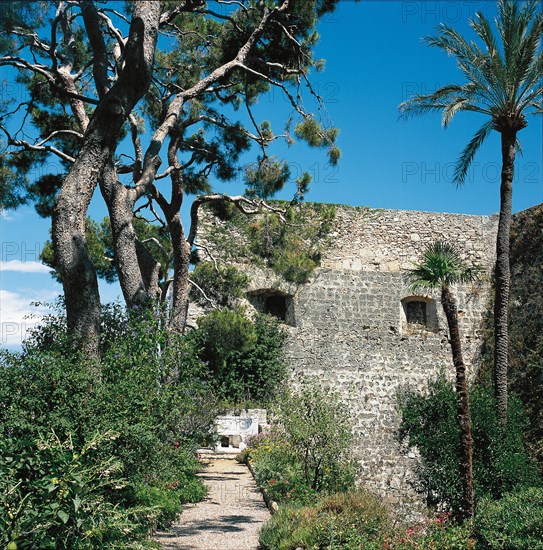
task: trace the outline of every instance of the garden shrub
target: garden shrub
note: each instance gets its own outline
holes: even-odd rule
[[[283,359],[283,345],[285,336],[278,321],[270,316],[261,314],[256,315],[254,321],[248,318],[242,310],[232,310],[225,309],[212,312],[198,321],[198,329],[190,337],[202,347],[201,357],[208,365],[216,395],[225,401],[235,405],[248,402],[263,404],[271,402],[284,385],[286,374],[286,366]]]
[[[422,456],[418,471],[418,490],[427,494],[429,504],[440,503],[455,511],[460,508],[462,497],[459,451],[460,436],[456,414],[456,398],[452,384],[442,376],[429,383],[429,390],[427,394],[406,390],[398,397],[402,416],[399,437],[411,447],[416,447]],[[473,459],[475,488],[477,500],[484,497],[498,498],[506,492],[518,488],[541,484],[537,468],[526,452],[522,436],[526,425],[526,418],[517,400],[511,397],[508,412],[507,428],[503,431],[498,420],[494,398],[490,389],[483,387],[474,387],[471,393],[472,430],[474,443]]]
[[[277,421],[284,431],[286,441],[301,464],[304,482],[315,491],[339,491],[347,489],[354,483],[354,472],[352,454],[352,446],[353,440],[351,419],[338,394],[331,389],[323,388],[314,381],[304,382],[296,392],[285,392],[282,396],[277,413]]]
[[[425,550],[429,549],[442,550],[468,550],[475,547],[475,541],[472,536],[471,522],[467,521],[460,524],[453,520],[450,513],[444,513],[432,518],[428,518],[416,524],[408,526],[396,525],[388,532],[383,532],[380,549],[385,550]]]
[[[142,311],[128,314],[113,307],[104,318],[100,367],[66,346],[63,321],[46,322],[27,343],[22,354],[4,353],[0,355],[0,438],[7,440],[27,441],[36,454],[39,450],[36,443],[53,430],[60,441],[70,440],[75,449],[85,448],[97,433],[117,433],[115,440],[105,438],[93,452],[92,459],[96,465],[113,461],[120,464],[125,481],[120,489],[103,491],[104,506],[113,506],[119,511],[153,507],[153,511],[133,519],[144,535],[150,522],[165,523],[173,519],[175,508],[179,511],[182,503],[201,499],[205,493],[204,485],[195,475],[198,465],[194,452],[195,448],[209,439],[217,412],[211,386],[205,379],[208,372],[198,356],[199,350],[191,340],[168,334],[160,316]],[[35,508],[40,512],[34,520],[37,534],[47,529],[41,518],[42,508]],[[70,545],[76,549],[83,539]],[[17,447],[13,447],[14,458],[19,452]]]
[[[351,489],[354,483],[354,463],[352,457],[352,436],[349,418],[343,411],[337,394],[319,387],[313,383],[305,383],[298,392],[290,393],[285,392],[280,400],[280,404],[275,414],[277,425],[268,433],[260,434],[248,440],[248,448],[244,455],[255,468],[257,482],[268,494],[271,499],[281,503],[291,503],[306,504],[313,501],[316,494],[325,492],[329,493]]]
[[[507,494],[497,501],[493,501],[489,499],[483,499],[479,504],[475,518],[474,530],[477,538],[477,548],[498,549],[532,550],[543,549],[543,488],[530,488]]]
[[[471,533],[471,525],[468,521],[462,525],[455,523],[447,513],[411,526],[406,527],[394,522],[380,499],[363,490],[358,490],[314,498],[312,503],[305,506],[281,506],[276,514],[264,526],[260,535],[260,542],[264,550],[294,550],[300,548],[304,550],[322,550],[326,549],[345,550],[466,550],[475,547],[476,542]]]
[[[389,531],[391,525],[387,511],[379,499],[364,491],[358,491],[327,495],[311,506],[298,507],[288,506],[281,507],[275,515],[262,528],[259,541],[264,550],[293,550],[297,548],[316,550],[328,548],[349,550],[364,549],[368,550],[381,548],[380,542],[383,534]]]
[[[116,439],[116,434],[112,432],[97,434],[81,447],[76,446],[70,438],[62,442],[53,431],[48,438],[40,438],[35,441],[6,439],[1,442],[0,465],[0,531],[2,543],[17,548],[64,549],[107,547],[114,543],[117,548],[129,542],[146,530],[142,525],[142,519],[154,511],[149,507],[141,506],[128,508],[115,506],[108,497],[113,493],[119,493],[127,483],[121,476],[123,465],[112,457],[100,460],[98,451],[105,441]]]
[[[287,442],[285,434],[280,430],[274,429],[268,433],[263,433],[249,439],[245,457],[253,465],[257,484],[264,489],[272,500],[281,503],[295,502],[300,503],[309,503],[313,501],[316,493],[306,481],[303,475],[303,466],[297,454]]]

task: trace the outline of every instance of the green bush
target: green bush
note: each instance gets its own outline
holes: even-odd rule
[[[152,525],[161,528],[167,527],[174,521],[180,513],[182,508],[182,504],[176,492],[170,488],[165,487],[161,488],[144,484],[135,489],[134,496],[135,500],[141,505],[149,507],[153,512],[150,516]]]
[[[303,382],[298,392],[284,392],[277,413],[277,421],[284,431],[286,442],[302,466],[302,474],[304,482],[315,491],[339,491],[349,489],[354,482],[354,473],[352,455],[352,433],[351,420],[338,394],[332,390],[324,388],[315,382]]]
[[[112,457],[99,459],[99,449],[106,441],[116,439],[116,434],[111,432],[93,437],[81,447],[75,446],[72,440],[61,441],[54,433],[46,439],[28,440],[5,440],[1,442],[0,463],[0,533],[2,544],[16,544],[17,549],[34,548],[46,549],[66,548],[120,547],[142,534],[142,519],[151,512],[151,508],[142,506],[127,508],[115,506],[109,497],[122,491],[127,481],[121,478],[122,464]]]
[[[475,541],[472,536],[472,526],[469,521],[459,524],[452,520],[448,512],[407,527],[397,525],[388,532],[383,532],[380,549],[395,550],[425,550],[429,549],[444,550],[467,550],[475,547]]]
[[[474,528],[477,539],[477,548],[500,549],[531,550],[543,549],[543,488],[529,488],[517,492],[506,494],[502,499],[495,501],[488,499],[483,499],[478,506]]]
[[[121,465],[125,482],[119,490],[108,490],[103,493],[104,505],[114,507],[118,511],[137,509],[150,503],[149,495],[166,491],[175,496],[177,510],[182,502],[199,500],[205,493],[203,484],[195,475],[198,465],[193,452],[196,447],[210,439],[217,410],[211,386],[205,380],[208,370],[198,357],[199,349],[191,340],[168,334],[160,316],[139,312],[128,315],[113,307],[104,316],[102,340],[102,356],[100,364],[92,363],[66,345],[64,324],[59,318],[46,323],[26,345],[22,354],[0,354],[0,439],[27,441],[35,453],[42,434],[54,431],[60,441],[70,440],[76,450],[86,447],[96,432],[117,434],[115,440],[103,439],[93,454],[94,465],[115,461]],[[159,519],[162,524],[173,518],[172,498],[168,495],[153,502],[154,512],[133,519],[144,535],[150,519]],[[36,509],[40,512],[34,519],[36,532],[46,531],[41,508]],[[17,457],[18,447],[14,447],[13,456]],[[68,528],[63,524],[58,529]]]
[[[334,549],[353,550],[363,549],[368,550],[382,548],[380,542],[384,533],[389,532],[390,522],[386,509],[378,499],[364,491],[334,494],[324,497],[312,506],[302,507],[282,507],[262,528],[259,541],[264,550],[293,550],[297,548],[316,550],[332,548]]]
[[[314,500],[316,494],[324,492],[329,493],[351,489],[354,483],[354,463],[352,457],[352,436],[349,418],[342,411],[338,395],[319,387],[313,383],[306,383],[296,393],[285,393],[280,400],[280,405],[276,413],[276,420],[280,428],[276,427],[269,433],[260,434],[250,439],[245,456],[255,468],[257,482],[273,500],[282,503],[308,504]]]
[[[460,435],[456,415],[455,389],[443,376],[430,382],[427,395],[407,390],[399,398],[402,419],[399,434],[401,440],[418,449],[422,457],[418,471],[418,490],[427,494],[429,504],[440,502],[455,511],[461,505],[462,493],[459,452]],[[525,429],[526,420],[517,400],[510,398],[507,428],[503,431],[497,418],[494,397],[489,389],[482,387],[474,387],[471,393],[472,430],[474,443],[473,461],[476,498],[498,498],[505,493],[514,489],[539,484],[540,480],[537,468],[526,452],[522,436]]]
[[[212,312],[198,321],[198,329],[191,334],[191,338],[201,346],[201,357],[208,365],[216,395],[231,404],[240,404],[245,402],[268,403],[272,401],[284,384],[286,368],[283,358],[283,345],[285,336],[278,321],[268,315],[257,315],[253,321],[247,318],[242,310],[232,310],[225,309]]]
[[[286,440],[285,434],[279,430],[275,429],[268,433],[264,433],[249,439],[246,457],[254,467],[257,484],[267,491],[268,496],[274,501],[281,503],[295,502],[308,504],[313,501],[316,493],[304,479],[302,464],[298,457]]]

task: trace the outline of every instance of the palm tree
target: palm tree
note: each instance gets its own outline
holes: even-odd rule
[[[441,302],[448,324],[453,362],[456,372],[456,389],[457,415],[461,436],[460,446],[461,468],[463,487],[463,501],[461,513],[462,517],[471,517],[474,512],[473,462],[472,464],[473,446],[469,400],[465,363],[463,359],[456,300],[451,287],[457,284],[470,282],[476,279],[480,272],[479,268],[466,266],[459,253],[453,245],[445,242],[436,241],[428,246],[424,253],[422,262],[416,264],[408,273],[412,289],[441,289]]]
[[[543,32],[543,15],[539,9],[537,0],[518,2],[514,0],[498,0],[498,15],[495,21],[499,37],[498,41],[489,21],[479,12],[469,22],[482,44],[482,49],[474,41],[467,41],[448,25],[440,24],[438,36],[424,38],[427,44],[441,49],[456,58],[458,66],[467,81],[463,84],[448,84],[430,94],[417,96],[401,104],[399,108],[404,117],[442,110],[442,125],[446,128],[458,111],[470,111],[486,115],[487,119],[462,152],[456,164],[454,180],[457,185],[463,184],[472,161],[478,149],[493,129],[501,134],[502,165],[500,195],[500,210],[496,249],[494,322],[494,386],[500,420],[505,424],[507,407],[508,331],[508,308],[510,283],[509,250],[510,227],[512,214],[512,187],[518,132],[527,126],[526,115],[543,113],[543,54],[540,49]]]

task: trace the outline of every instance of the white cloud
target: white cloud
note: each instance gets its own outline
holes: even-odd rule
[[[38,323],[39,323],[43,316],[50,312],[47,308],[42,305],[30,305],[33,303],[47,301],[53,301],[59,294],[59,290],[45,289],[36,289],[14,292],[0,289],[0,345],[10,348],[19,348],[27,335],[28,331]]]
[[[8,260],[10,261],[0,261],[0,272],[14,271],[24,273],[49,273],[51,269],[47,266],[40,262],[34,261]]]
[[[0,210],[0,220],[3,221],[9,222],[14,220],[16,216],[14,215],[12,211],[9,212],[5,210],[1,209]]]

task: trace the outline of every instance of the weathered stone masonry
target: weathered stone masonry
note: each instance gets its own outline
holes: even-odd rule
[[[399,448],[395,435],[399,421],[396,405],[397,390],[402,386],[409,385],[422,389],[444,367],[454,376],[445,322],[438,294],[414,297],[406,285],[404,271],[416,261],[427,244],[438,239],[455,243],[468,260],[484,267],[489,274],[493,264],[497,218],[407,211],[377,210],[339,206],[332,235],[334,243],[325,251],[319,268],[313,273],[309,282],[303,285],[286,284],[270,271],[250,267],[252,303],[258,307],[268,295],[284,295],[287,305],[286,319],[288,332],[287,355],[294,385],[300,378],[317,377],[322,384],[333,386],[341,392],[355,419],[355,434],[360,465],[360,479],[395,505],[413,495],[408,482],[412,477],[414,455],[409,456]],[[476,368],[483,315],[488,306],[489,287],[487,283],[476,286],[464,286],[457,289],[465,358],[471,373]],[[207,219],[199,238],[204,241],[206,224],[223,222]]]

